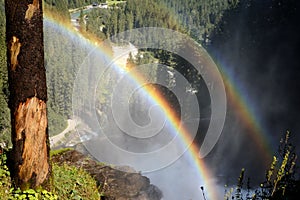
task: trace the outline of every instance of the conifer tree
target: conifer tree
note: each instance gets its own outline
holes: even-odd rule
[[[9,105],[11,112],[11,131],[13,148],[11,157],[12,161],[12,175],[15,184],[23,189],[30,187],[34,188],[47,182],[50,174],[49,151],[48,128],[47,114],[46,105],[47,97],[46,76],[44,64],[43,25],[43,21],[42,0],[25,0],[21,1],[15,0],[5,0],[6,24],[6,32],[8,79],[10,92]]]

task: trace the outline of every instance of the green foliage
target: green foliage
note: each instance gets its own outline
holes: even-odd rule
[[[188,0],[184,1],[180,0],[162,0],[162,4],[169,8],[172,12],[178,22],[183,25],[184,28],[188,33],[192,37],[199,42],[208,42],[211,33],[213,29],[215,29],[222,18],[223,14],[226,10],[234,8],[238,4],[239,0],[231,0],[227,1],[221,0]]]
[[[52,150],[50,152],[50,158],[53,156],[61,154],[68,151],[73,150],[72,148],[60,148],[62,149]]]
[[[59,199],[66,200],[71,200],[69,199],[76,200],[85,199],[94,200],[92,199],[99,200],[100,198],[96,182],[87,172],[82,169],[79,169],[73,166],[69,166],[65,164],[61,166],[57,165],[58,164],[53,164],[53,180],[54,178],[53,192],[59,196]]]
[[[240,175],[238,179],[238,184],[237,184],[235,196],[237,200],[241,200],[242,198],[242,192],[243,182],[245,169],[243,168],[241,171]]]
[[[23,191],[18,188],[13,188],[12,185],[10,176],[10,172],[7,165],[7,153],[9,153],[5,151],[0,154],[0,194],[1,200],[14,200],[12,199],[20,200],[24,199],[29,200],[56,200],[58,199],[56,195],[52,193],[42,189],[35,190],[31,189],[23,190]]]
[[[46,0],[44,1],[45,3],[45,7],[46,5],[47,9],[58,11],[60,14],[61,15],[67,19],[70,19],[69,10],[68,12],[68,7],[69,5],[68,0]]]
[[[162,6],[158,1],[131,0],[130,0],[125,3],[121,2],[115,6],[111,6],[113,3],[109,3],[111,9],[94,9],[88,13],[89,17],[87,26],[89,31],[93,33],[102,38],[104,33],[106,37],[108,37],[134,28],[147,27],[164,27],[176,30],[178,29],[177,25],[178,25],[174,18],[167,9]]]
[[[11,189],[11,193],[12,193],[10,198],[8,199],[13,199],[20,200],[24,199],[25,200],[58,200],[58,199],[57,195],[53,194],[54,193],[49,192],[46,190],[35,190],[31,189],[23,190],[23,191],[18,188],[19,189]]]
[[[189,0],[185,1],[179,0],[151,0],[153,1],[145,0],[129,0],[125,2],[112,7],[113,3],[109,2],[110,9],[94,9],[89,13],[88,26],[88,30],[103,38],[102,32],[108,37],[127,30],[131,30],[132,28],[149,27],[163,27],[175,30],[180,30],[185,33],[187,33],[192,37],[199,42],[205,43],[209,42],[209,37],[211,33],[217,26],[221,20],[224,12],[237,6],[239,0],[223,1],[225,0]]]
[[[10,192],[11,186],[11,182],[10,173],[7,166],[6,161],[7,163],[7,157],[6,153],[2,153],[0,156],[0,197],[3,197],[3,200],[4,200],[8,199],[8,195],[11,191]]]
[[[5,25],[6,27],[5,19],[4,4],[4,0],[1,0],[0,3],[0,142],[0,146],[9,146],[11,145],[10,136],[10,112],[8,106],[8,79],[7,68],[6,55],[5,34]]]
[[[243,187],[244,169],[242,171],[238,180],[238,183],[236,187],[235,196],[233,196],[233,189],[229,190],[230,191],[225,190],[224,200],[234,199],[238,200],[243,198],[255,200],[266,200],[264,199],[273,200],[281,200],[294,199],[291,197],[299,196],[299,190],[296,188],[299,187],[299,181],[295,180],[295,174],[296,162],[297,156],[294,151],[294,146],[289,142],[290,134],[287,130],[285,135],[280,142],[278,155],[273,157],[273,160],[269,168],[266,173],[265,181],[261,183],[260,188],[256,189],[254,194],[250,197],[249,187],[250,189],[249,178],[247,184],[247,193],[242,192]]]
[[[281,139],[280,143],[278,157],[274,156],[273,161],[269,169],[266,174],[266,181],[262,185],[263,188],[267,188],[267,194],[273,197],[284,197],[287,190],[289,193],[293,189],[295,182],[295,176],[294,178],[295,173],[297,156],[294,150],[295,147],[289,142],[290,137],[290,133],[291,132],[287,131],[284,137]]]
[[[53,136],[61,132],[65,129],[67,125],[67,121],[65,117],[62,115],[58,113],[54,112],[52,107],[49,107],[48,110],[48,122],[49,132],[50,136]]]
[[[10,177],[10,172],[7,166],[7,156],[8,152],[4,151],[0,156],[0,194],[1,200],[20,200],[24,199],[29,200],[58,200],[56,199],[65,200],[93,200],[100,199],[96,182],[87,172],[82,169],[65,165],[60,166],[54,163],[52,166],[53,172],[51,190],[50,192],[42,188],[37,188],[36,190],[30,189],[23,190],[23,191],[18,188],[13,188]],[[69,149],[64,149],[51,153],[54,154],[58,154],[68,150]]]
[[[71,117],[72,113],[72,97],[73,85],[76,73],[87,53],[86,47],[82,45],[78,39],[71,32],[67,32],[56,25],[54,25],[45,20],[44,27],[44,41],[45,57],[48,93],[48,100],[47,104],[48,108],[49,132],[50,136],[56,135],[65,129],[67,125],[67,119]],[[59,21],[70,28],[73,28],[69,19],[68,1],[59,3],[53,3],[53,1],[46,1],[45,12],[57,21]],[[68,14],[68,18],[64,16]]]

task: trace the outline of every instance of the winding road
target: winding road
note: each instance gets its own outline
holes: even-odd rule
[[[54,146],[60,141],[64,138],[65,138],[65,134],[66,134],[71,131],[75,130],[76,125],[76,121],[73,119],[68,119],[67,122],[68,120],[68,125],[65,130],[64,130],[60,133],[54,136],[50,137],[50,146],[52,147]]]

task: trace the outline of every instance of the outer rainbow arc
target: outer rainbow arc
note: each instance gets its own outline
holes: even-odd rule
[[[229,75],[223,69],[222,73],[227,91],[228,96],[231,103],[238,112],[238,114],[243,123],[249,131],[249,136],[252,138],[262,155],[261,155],[265,164],[266,168],[269,165],[272,158],[272,151],[269,144],[267,139],[265,137],[262,129],[259,124],[259,123],[255,118],[254,114],[250,111],[250,106],[249,106],[244,102],[246,102],[243,98],[243,97],[237,88],[238,87],[234,87],[233,82]]]

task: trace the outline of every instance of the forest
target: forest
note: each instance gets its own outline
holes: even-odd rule
[[[209,40],[209,35],[213,29],[221,19],[223,14],[226,10],[234,8],[238,2],[237,0],[227,1],[220,0],[206,1],[175,1],[167,0],[163,1],[137,0],[128,0],[126,4],[122,3],[112,7],[112,9],[94,9],[89,13],[87,22],[80,32],[92,34],[103,40],[117,33],[141,27],[164,27],[190,34],[194,39],[205,45]],[[45,38],[45,60],[47,72],[49,127],[50,136],[60,133],[67,125],[67,119],[71,117],[72,87],[76,73],[79,67],[80,60],[84,59],[85,50],[76,48],[78,44],[67,37],[63,33],[55,32],[50,28],[45,28],[44,32]],[[8,96],[5,39],[5,27],[4,0],[1,0],[0,4],[1,8],[0,19],[1,28],[0,39],[1,44],[0,61],[0,105],[0,135],[1,141],[5,141],[6,145],[10,145],[10,123],[9,110],[7,106]],[[95,1],[77,0],[64,0],[60,1],[54,0],[45,0],[45,12],[56,13],[56,17],[63,21],[70,22],[70,16],[69,9],[76,8],[92,4]],[[149,56],[145,56],[143,61],[135,61],[137,65],[140,62],[147,63],[151,59],[159,59],[162,63],[181,66],[182,70],[189,71],[179,63],[184,61],[168,52],[163,54],[154,52],[158,50],[149,50]],[[193,19],[189,13],[193,13]],[[100,32],[100,26],[104,28]],[[104,1],[98,1],[99,4]],[[189,19],[185,18],[189,15]]]

